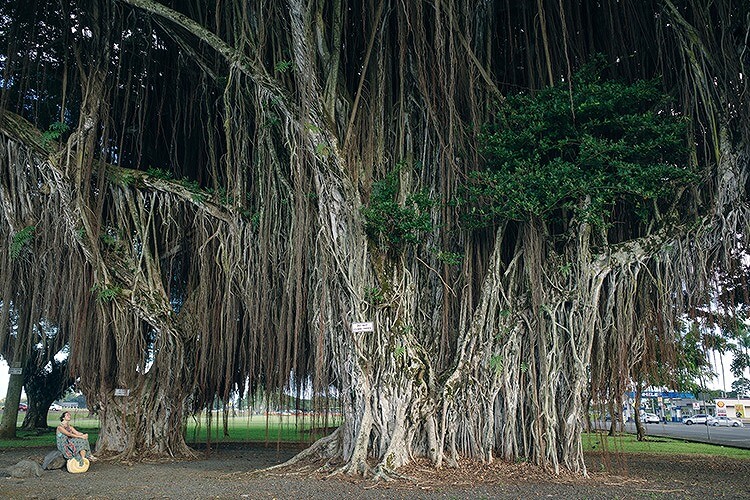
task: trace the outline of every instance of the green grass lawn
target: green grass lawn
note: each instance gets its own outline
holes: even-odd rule
[[[54,429],[60,424],[60,417],[63,412],[54,412],[50,411],[48,415],[47,423],[50,428],[48,432],[42,431],[31,431],[17,430],[17,439],[0,439],[0,449],[9,448],[42,447],[47,446],[53,448],[56,446],[55,441]],[[89,410],[83,410],[69,409],[71,416],[71,423],[77,430],[89,434],[89,440],[93,445],[98,437],[99,427],[99,422],[98,417],[89,417]],[[25,412],[19,412],[17,424],[20,427],[25,416]]]
[[[326,434],[323,421],[319,418],[312,420],[308,417],[303,418],[290,415],[238,415],[228,418],[228,435],[224,435],[222,413],[212,413],[210,428],[208,415],[204,413],[197,417],[188,419],[185,437],[188,444],[199,444],[206,443],[209,430],[211,443],[261,442],[266,443],[286,442],[303,443],[311,442]],[[62,412],[49,412],[48,417],[49,432],[17,430],[17,440],[0,440],[0,449],[9,448],[55,446],[54,428],[60,423],[59,418]],[[80,431],[88,433],[92,446],[98,437],[99,421],[97,417],[89,417],[88,410],[70,410],[72,415],[71,424]],[[18,424],[20,428],[25,414],[19,413]],[[336,424],[328,421],[329,432],[331,427]]]
[[[314,419],[291,416],[239,414],[228,418],[228,435],[224,435],[222,413],[213,413],[211,417],[210,434],[210,443],[226,443],[258,442],[267,443],[288,442],[297,443],[310,443],[326,434],[323,421],[319,418]],[[700,455],[721,456],[742,459],[750,459],[750,450],[700,443],[688,442],[677,439],[650,436],[646,441],[638,442],[633,434],[624,434],[613,437],[598,433],[582,433],[582,443],[585,451],[607,451],[613,453],[644,453]],[[19,430],[17,440],[0,440],[0,448],[43,447],[55,447],[54,427],[58,425],[61,412],[49,412],[48,419],[49,431],[40,433]],[[206,443],[209,430],[208,414],[204,413],[197,417],[188,419],[186,434],[186,442],[191,445]],[[89,417],[88,410],[71,410],[71,424],[82,432],[88,432],[91,444],[95,443],[98,436],[99,422],[97,417]],[[328,421],[328,432],[338,423]],[[19,427],[22,422],[24,414],[19,414]]]
[[[308,417],[297,417],[290,415],[253,415],[249,414],[233,416],[228,419],[227,426],[228,435],[224,435],[223,421],[221,413],[214,413],[211,417],[210,442],[214,443],[227,442],[302,442],[311,442],[327,433],[323,430],[324,422],[319,418],[312,420]],[[199,418],[188,418],[185,440],[190,444],[205,443],[208,432],[208,421],[207,414],[203,413]],[[330,429],[335,423],[329,421],[327,425]]]
[[[750,459],[750,450],[702,443],[691,442],[663,437],[649,436],[646,441],[639,442],[634,434],[623,434],[613,437],[609,437],[604,433],[582,433],[582,443],[585,451],[606,451],[614,453],[646,453],[669,454],[706,455],[745,459]]]

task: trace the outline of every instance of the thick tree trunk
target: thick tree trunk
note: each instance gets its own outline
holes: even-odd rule
[[[641,420],[640,416],[640,412],[642,388],[642,384],[640,382],[636,384],[635,397],[635,405],[634,416],[636,428],[637,440],[641,441],[645,440],[646,435],[645,428]]]
[[[18,375],[12,374],[9,378],[8,387],[5,399],[2,421],[0,423],[0,438],[7,439],[14,439],[17,435],[17,430],[18,406],[20,402],[21,393],[23,388],[23,375]],[[13,362],[10,366],[20,367],[20,364]]]
[[[45,429],[49,428],[48,421],[48,413],[51,405],[54,399],[49,397],[43,398],[33,398],[29,396],[28,401],[27,412],[22,423],[21,428],[25,430]]]
[[[138,388],[116,388],[127,390],[127,396],[113,391],[98,402],[99,409],[100,429],[99,438],[96,444],[96,452],[108,455],[115,454],[118,458],[141,460],[145,458],[160,457],[189,458],[195,456],[184,440],[185,406],[184,399],[176,399],[172,389],[153,381],[147,381]]]
[[[22,371],[25,364],[26,355],[25,346],[21,341],[19,335],[14,342],[12,359],[8,362],[11,369],[17,370],[21,370],[20,374],[16,373],[12,373],[9,377],[7,393],[5,399],[5,407],[0,425],[0,438],[4,438],[11,439],[17,437],[17,428],[18,408],[24,383],[24,376]],[[19,313],[19,318],[18,329],[20,332],[30,330],[28,323],[28,316],[24,311]]]
[[[47,419],[49,409],[53,401],[59,398],[73,385],[74,381],[69,375],[67,369],[67,359],[61,362],[54,359],[48,359],[52,355],[43,356],[43,351],[36,350],[25,366],[24,372],[24,384],[28,402],[28,409],[21,428],[29,430],[47,428],[48,424]]]

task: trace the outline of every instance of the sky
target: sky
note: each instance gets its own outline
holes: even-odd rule
[[[0,358],[0,399],[5,399],[7,392],[9,377],[8,371],[9,367],[5,360]]]

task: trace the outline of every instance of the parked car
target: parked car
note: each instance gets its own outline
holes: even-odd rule
[[[745,427],[742,421],[736,418],[732,418],[725,416],[718,416],[712,418],[709,422],[710,425],[715,426],[722,426],[741,427]]]
[[[19,411],[27,411],[28,408],[26,403],[19,403],[18,408]]]
[[[697,414],[685,418],[683,422],[687,425],[698,424],[707,424],[709,417],[707,414]]]
[[[49,410],[52,411],[60,411],[62,410],[62,406],[58,404],[54,403],[53,402],[50,406]]]
[[[660,423],[660,420],[661,421],[659,416],[653,413],[647,413],[649,412],[642,414],[641,419],[644,423]]]

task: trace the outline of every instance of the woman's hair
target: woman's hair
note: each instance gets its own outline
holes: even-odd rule
[[[69,413],[69,412],[65,411],[67,412],[63,412],[60,417],[60,418],[61,423],[64,419],[65,415]]]

